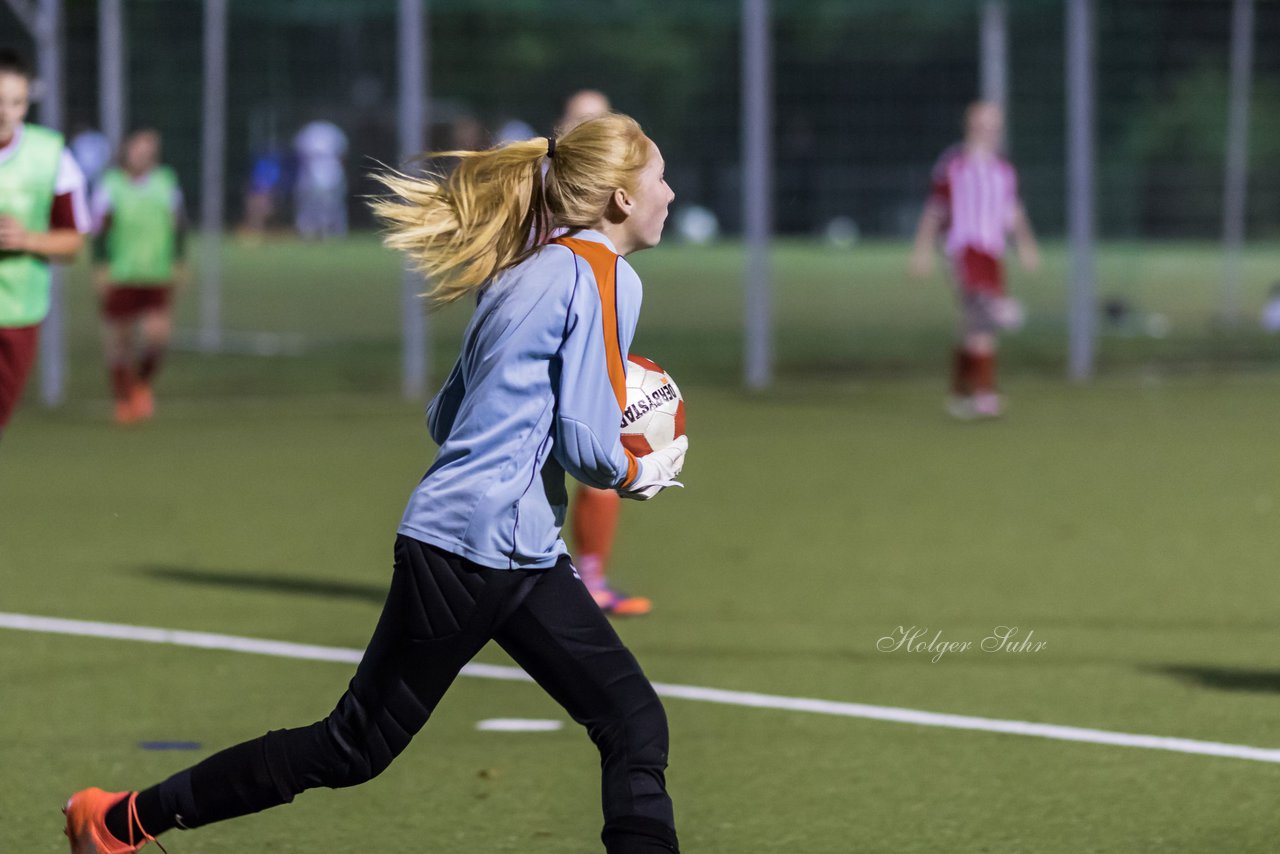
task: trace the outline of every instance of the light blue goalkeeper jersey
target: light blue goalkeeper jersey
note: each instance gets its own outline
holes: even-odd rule
[[[643,299],[640,279],[602,233],[581,231],[542,247],[521,263],[499,274],[480,291],[477,306],[465,332],[461,353],[443,388],[427,407],[430,437],[440,446],[436,458],[410,498],[398,532],[494,569],[550,568],[567,550],[560,534],[567,504],[565,473],[591,486],[610,489],[634,481],[639,463],[620,443],[621,402],[625,401],[625,364]]]

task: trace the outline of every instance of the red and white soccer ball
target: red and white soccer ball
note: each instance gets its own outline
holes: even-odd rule
[[[992,317],[999,328],[1005,331],[1016,332],[1021,330],[1025,324],[1026,316],[1024,306],[1018,299],[1011,297],[998,297],[992,305]]]
[[[685,433],[685,412],[683,399],[677,386],[668,374],[655,362],[639,356],[631,355],[628,360],[626,375],[627,399],[621,422],[622,443],[633,455],[642,456],[664,448]]]

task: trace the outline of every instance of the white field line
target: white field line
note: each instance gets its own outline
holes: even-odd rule
[[[1233,744],[1109,731],[1068,726],[938,713],[912,709],[737,691],[676,684],[653,683],[659,696],[727,705],[867,719],[926,726],[1009,734],[1078,742],[1280,763],[1280,750]],[[292,643],[219,634],[55,618],[0,612],[0,628],[55,634],[127,640],[318,661],[358,663],[362,655],[361,650]],[[472,662],[463,668],[461,675],[477,678],[530,682],[531,678],[520,668]]]
[[[478,731],[505,732],[548,732],[557,731],[563,728],[563,721],[555,719],[530,719],[508,718],[496,718],[479,721],[475,727]]]

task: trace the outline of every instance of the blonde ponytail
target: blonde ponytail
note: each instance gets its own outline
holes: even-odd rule
[[[632,190],[637,175],[649,159],[650,142],[634,119],[612,112],[582,123],[554,142],[554,155],[548,159],[549,139],[537,138],[477,152],[446,152],[427,155],[431,158],[457,158],[459,162],[449,175],[433,174],[417,177],[393,171],[374,175],[393,195],[371,202],[374,213],[387,227],[384,245],[405,253],[419,270],[435,283],[428,296],[443,305],[477,290],[499,272],[515,264],[545,242],[554,228],[590,228],[603,219],[613,192],[620,188]]]

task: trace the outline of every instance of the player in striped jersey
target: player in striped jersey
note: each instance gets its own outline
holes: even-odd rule
[[[964,142],[947,150],[935,166],[931,193],[920,218],[911,265],[913,275],[927,277],[933,270],[933,252],[939,235],[945,230],[945,250],[956,284],[961,317],[960,340],[953,355],[952,392],[947,409],[959,418],[998,417],[1003,409],[996,382],[998,332],[1021,324],[1021,307],[1006,294],[1003,261],[1007,235],[1012,231],[1021,263],[1028,271],[1039,268],[1039,253],[1028,218],[1018,194],[1016,170],[1001,154],[1004,115],[996,104],[977,101],[966,109]]]
[[[171,304],[173,288],[186,276],[182,262],[185,229],[182,194],[172,169],[159,163],[161,139],[156,131],[144,128],[131,134],[123,145],[120,167],[107,170],[99,183],[91,204],[96,233],[94,282],[101,299],[104,347],[115,405],[114,419],[121,425],[151,418],[154,412],[153,381],[168,347],[172,327]],[[135,354],[134,337],[135,324],[141,338]]]
[[[495,640],[582,725],[600,750],[605,848],[611,854],[670,854],[679,848],[665,780],[668,740],[666,716],[652,685],[576,575],[560,533],[567,502],[565,476],[645,500],[678,483],[688,440],[640,458],[627,454],[620,441],[620,412],[625,400],[625,362],[641,308],[641,281],[623,256],[658,243],[673,194],[664,179],[662,155],[632,119],[611,113],[585,122],[559,139],[534,139],[480,152],[454,152],[461,162],[448,177],[383,176],[396,197],[374,204],[390,228],[387,244],[404,251],[433,279],[436,299],[475,301],[458,360],[427,412],[428,430],[440,450],[411,496],[397,532],[394,574],[384,610],[349,687],[327,718],[310,726],[276,731],[222,751],[142,792],[77,791],[64,808],[73,854],[131,854],[160,832],[200,826],[282,805],[307,788],[355,786],[381,773],[419,731],[461,669],[490,639]],[[547,240],[558,227],[570,232]]]
[[[50,259],[69,260],[80,251],[89,223],[83,174],[64,144],[61,133],[24,122],[29,104],[31,73],[24,60],[14,51],[0,48],[0,435],[14,412],[36,355],[39,329],[50,307]]]

